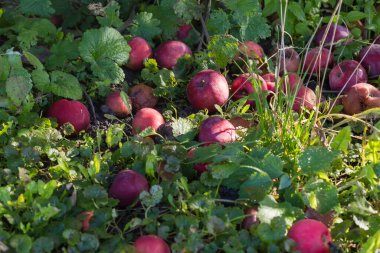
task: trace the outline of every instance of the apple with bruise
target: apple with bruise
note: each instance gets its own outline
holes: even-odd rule
[[[153,130],[157,131],[159,127],[165,124],[165,121],[161,113],[154,109],[150,108],[143,108],[138,111],[133,119],[132,126],[132,133],[135,134],[139,133],[149,127],[153,128]]]
[[[324,48],[316,47],[318,48],[313,48],[309,50],[306,54],[304,62],[304,69],[302,69],[310,74],[318,74],[323,72],[333,61],[333,55],[328,49]]]
[[[158,99],[154,94],[154,89],[151,87],[147,85],[141,83],[131,87],[128,91],[128,95],[129,95],[132,101],[133,109],[135,110],[139,110],[143,108],[151,108],[155,107],[158,101]]]
[[[125,104],[121,96],[121,92],[119,91],[114,91],[107,96],[106,100],[106,104],[111,110],[114,114],[120,117],[125,117],[131,113],[132,109],[132,102],[130,98],[128,97],[127,96],[128,101],[126,102],[129,104]]]
[[[229,97],[229,89],[227,81],[223,75],[213,70],[203,70],[195,75],[190,81],[187,86],[187,96],[189,101],[193,108],[200,110],[206,109],[210,112],[216,112],[215,105],[223,106],[225,102],[226,103]]]
[[[159,45],[155,52],[155,58],[157,62],[160,67],[169,69],[173,69],[176,64],[178,59],[186,55],[187,54],[192,55],[192,51],[191,50],[186,44],[181,41],[168,41]]]
[[[353,60],[345,60],[334,67],[331,71],[329,75],[329,83],[331,90],[338,91],[347,91],[354,85],[358,83],[366,83],[368,79],[366,71],[357,61]]]
[[[140,193],[144,191],[149,191],[149,184],[146,178],[142,175],[135,171],[131,170],[123,170],[118,173],[114,179],[111,186],[109,190],[109,197],[119,200],[119,206],[123,208],[130,205],[136,201],[139,197]]]
[[[59,127],[66,123],[70,123],[74,127],[76,134],[83,130],[85,130],[89,127],[90,123],[90,113],[85,105],[78,101],[64,99],[60,99],[54,103],[50,106],[47,112],[47,116],[54,118],[57,120]]]
[[[208,118],[201,123],[198,139],[201,142],[205,144],[219,143],[224,144],[222,143],[227,143],[234,142],[237,138],[236,129],[229,121],[217,116],[213,116]]]
[[[152,49],[148,42],[144,39],[140,37],[133,37],[128,43],[131,48],[131,50],[129,56],[129,60],[127,64],[127,67],[132,70],[136,71],[141,70],[144,66],[144,60],[148,58],[151,58],[153,53]]]
[[[374,108],[380,108],[380,90],[370,84],[366,83],[359,83],[352,86],[345,96],[342,97],[342,103],[344,108],[344,112],[350,115],[357,114],[366,110]]]
[[[319,45],[323,44],[325,46],[331,45],[329,44],[334,43],[335,43],[343,39],[345,39],[351,36],[351,34],[350,30],[346,27],[341,25],[335,24],[331,24],[330,26],[327,24],[319,28],[315,36],[314,40],[318,46]],[[324,38],[325,36],[325,40],[323,40]]]
[[[236,78],[233,82],[231,86],[232,99],[237,100],[247,96],[251,94],[255,93],[256,89],[255,86],[257,87],[261,87],[261,88],[258,92],[259,95],[264,91],[268,90],[266,81],[260,76],[256,74],[253,74],[245,73]],[[255,101],[249,99],[246,103],[252,105],[250,106],[255,106]]]

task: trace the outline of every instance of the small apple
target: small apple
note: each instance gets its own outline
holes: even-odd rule
[[[134,253],[171,253],[169,246],[168,246],[164,240],[159,237],[155,235],[145,235],[141,236],[135,241],[134,246],[137,251],[137,252]]]
[[[144,39],[140,37],[133,37],[128,43],[131,48],[130,54],[129,56],[129,60],[127,64],[127,67],[132,70],[136,71],[141,70],[144,66],[144,60],[148,58],[151,58],[153,53],[152,49],[148,42]]]
[[[278,52],[278,56],[280,67],[280,73],[287,72],[292,73],[292,72],[296,73],[298,71],[300,62],[300,58],[298,53],[292,48],[286,48],[282,50],[279,50]]]
[[[236,78],[233,82],[231,86],[231,91],[233,100],[237,100],[247,96],[255,92],[255,86],[257,87],[261,87],[261,91],[265,91],[268,90],[266,81],[260,76],[256,74],[250,75],[249,73],[245,73]],[[255,104],[254,100],[249,100],[246,102],[252,106],[256,105]],[[260,95],[260,90],[259,93]]]
[[[357,61],[353,60],[345,60],[340,63],[334,67],[331,71],[329,75],[329,83],[331,90],[339,91],[343,90],[344,91],[348,91],[354,84],[361,83],[366,83],[368,79],[366,71]]]
[[[165,122],[164,119],[160,112],[154,109],[150,108],[143,108],[138,111],[133,119],[132,126],[132,134],[136,134],[140,132],[149,127],[151,127],[156,131],[157,131],[159,127],[166,123]]]
[[[87,211],[80,213],[79,218],[81,220],[82,226],[82,231],[85,232],[89,230],[90,228],[90,222],[93,216],[94,216],[94,212],[90,211]]]
[[[189,35],[190,32],[192,28],[193,27],[189,24],[182,24],[184,25],[180,25],[176,35],[177,38],[182,41],[186,39]]]
[[[191,50],[186,44],[181,41],[168,41],[159,45],[155,53],[155,59],[156,59],[159,66],[165,68],[169,69],[173,69],[176,64],[178,59],[188,54],[192,55],[192,51]]]
[[[187,96],[189,101],[193,108],[200,110],[203,109],[208,109],[209,112],[213,112],[216,110],[214,105],[216,104],[220,106],[227,102],[229,95],[229,89],[227,81],[223,75],[213,70],[203,70],[195,75],[190,81],[187,86]]]
[[[368,46],[367,46],[362,49],[359,54],[359,61],[364,68],[366,68],[368,75],[369,78],[377,78],[380,74],[380,45],[378,44],[373,44]]]
[[[119,172],[114,179],[110,187],[109,192],[109,197],[119,200],[119,207],[125,207],[130,205],[138,199],[141,192],[145,191],[149,191],[149,184],[147,180],[144,176],[133,170],[124,170]]]
[[[88,128],[90,124],[90,114],[86,106],[80,102],[72,100],[60,99],[51,105],[47,113],[48,117],[56,118],[59,126],[61,126],[66,123],[71,123],[74,127],[74,128],[77,133]]]
[[[131,87],[128,91],[128,93],[132,101],[134,111],[135,110],[139,110],[143,108],[151,108],[155,107],[158,101],[158,98],[154,95],[153,90],[153,88],[147,85],[141,83]]]
[[[128,96],[128,105],[124,103],[123,99],[121,97],[121,92],[119,91],[114,91],[107,96],[106,101],[106,105],[111,109],[114,114],[120,117],[125,117],[131,113],[132,109],[132,102],[130,98]]]
[[[308,87],[304,86],[301,86],[296,96],[293,106],[293,110],[299,113],[300,112],[302,107],[304,107],[308,110],[312,110],[316,105],[317,98],[316,95],[313,90]]]
[[[201,123],[200,130],[198,138],[199,141],[205,144],[218,143],[225,143],[234,142],[237,138],[237,136],[235,128],[229,121],[224,119],[217,116],[213,116],[208,118]]]
[[[342,103],[344,108],[345,113],[351,115],[359,113],[372,108],[376,108],[380,107],[380,90],[373,86],[367,83],[360,83],[353,85],[342,99]]]
[[[303,85],[301,77],[296,74],[292,73],[293,74],[289,74],[281,78],[283,79],[281,81],[283,90],[286,94],[289,90],[291,93],[292,94],[294,94],[297,89],[300,85]]]
[[[244,59],[245,60],[246,58],[253,59],[260,59],[264,57],[264,51],[262,47],[257,43],[253,41],[245,41],[239,44],[239,53],[235,56],[235,60],[237,60],[240,58]]]
[[[252,225],[259,224],[260,222],[257,216],[258,212],[257,208],[253,207],[255,208],[250,208],[246,209],[244,213],[249,216],[245,217],[242,223],[242,227],[245,229],[249,230]]]
[[[331,43],[335,43],[343,39],[345,39],[352,35],[351,34],[350,30],[346,27],[341,25],[335,24],[331,24],[327,32],[328,25],[323,25],[325,26],[320,27],[316,34],[314,39],[317,45],[321,45],[322,43],[325,47],[326,46],[330,45]],[[325,40],[323,41],[324,36],[326,36]]]
[[[194,167],[194,171],[195,169],[199,175],[206,171],[207,171],[207,169],[208,163],[197,163],[199,164],[194,164],[193,169]],[[195,156],[194,155],[196,148],[191,148],[187,153],[187,158],[191,159]]]
[[[276,90],[276,78],[274,73],[267,73],[263,75],[262,74],[262,78],[266,81],[267,87],[268,90],[274,92],[275,94]]]
[[[304,62],[304,70],[308,72],[310,74],[316,73],[320,73],[330,65],[333,61],[333,56],[328,49],[319,47],[317,47],[309,50],[306,54]]]
[[[311,219],[304,219],[298,221],[292,225],[288,232],[288,237],[296,242],[296,246],[294,250],[295,250],[301,253],[330,253],[329,243],[333,241],[332,240],[330,232],[328,228],[322,223],[318,221]]]

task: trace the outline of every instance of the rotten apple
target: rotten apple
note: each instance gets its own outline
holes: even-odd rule
[[[106,105],[111,109],[114,114],[120,117],[125,117],[131,113],[132,109],[132,102],[130,98],[128,96],[128,100],[127,103],[129,104],[125,104],[121,96],[121,92],[119,91],[114,91],[107,96],[106,101]]]
[[[139,110],[143,108],[151,108],[155,107],[158,101],[158,98],[154,95],[153,90],[154,92],[153,88],[147,85],[141,83],[131,87],[128,91],[128,93],[132,101],[133,109],[135,110]]]
[[[159,45],[155,52],[155,59],[156,59],[159,66],[165,68],[169,69],[173,69],[176,64],[178,59],[186,55],[187,54],[192,54],[191,50],[186,44],[181,41],[168,41]]]
[[[376,108],[380,107],[380,90],[370,84],[366,83],[360,83],[353,85],[350,89],[342,99],[342,103],[344,108],[344,112],[350,115],[356,114],[372,108]]]

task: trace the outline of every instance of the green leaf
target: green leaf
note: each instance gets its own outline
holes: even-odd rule
[[[14,249],[17,253],[27,253],[31,251],[33,241],[32,240],[28,235],[22,235],[18,234],[13,236],[10,241],[10,244]]]
[[[167,40],[171,39],[175,36],[178,29],[179,20],[178,19],[174,12],[173,6],[176,2],[176,0],[162,0],[164,1],[160,1],[160,5],[149,5],[147,9],[148,12],[152,13],[154,18],[159,20],[160,22],[159,28],[160,26],[160,29],[161,27],[163,40]]]
[[[283,217],[276,217],[271,220],[270,224],[266,223],[262,223],[258,225],[257,229],[257,233],[261,240],[267,243],[275,243],[281,240],[285,237],[287,232],[287,228],[286,223]]]
[[[305,174],[310,175],[321,172],[326,172],[330,170],[332,161],[337,158],[338,152],[336,151],[329,151],[327,148],[314,146],[307,147],[299,159],[299,163],[302,170]]]
[[[367,18],[367,13],[365,13],[358,11],[350,11],[345,17],[345,21],[348,23],[350,23],[361,20]]]
[[[70,74],[60,71],[54,71],[50,73],[51,84],[50,82],[50,91],[56,95],[61,97],[68,98],[75,100],[80,100],[82,97],[82,89],[78,80],[76,77]]]
[[[265,198],[265,197],[270,191],[272,187],[273,182],[272,181],[268,174],[264,172],[256,172],[250,176],[249,179],[244,182],[240,187],[239,194],[240,198],[247,198],[253,201],[260,201]]]
[[[295,2],[289,2],[288,5],[288,10],[296,16],[299,21],[305,21],[305,14],[303,9],[302,9],[300,4]]]
[[[109,148],[113,147],[113,146],[118,144],[122,139],[124,135],[124,134],[123,130],[125,126],[123,125],[115,124],[108,128],[106,134],[106,143]]]
[[[54,243],[53,239],[48,237],[43,236],[34,241],[33,246],[32,252],[35,253],[48,253],[53,251],[54,247]]]
[[[131,35],[141,37],[147,40],[148,42],[153,43],[153,39],[161,34],[162,31],[160,27],[160,22],[158,19],[154,18],[152,13],[142,12],[135,16],[134,20],[130,28],[130,31]]]
[[[31,49],[29,48],[37,44],[38,38],[38,32],[33,30],[25,30],[27,29],[23,30],[18,34],[17,39],[20,43],[20,47],[23,49]]]
[[[380,249],[380,228],[376,233],[376,234],[369,238],[365,244],[364,244],[360,250],[360,253],[370,253],[375,252]]]
[[[243,21],[239,24],[241,25],[240,30],[240,39],[243,41],[251,40],[256,41],[269,37],[271,35],[270,31],[270,27],[267,23],[267,19],[259,15],[255,15],[251,17],[246,17],[246,20]]]
[[[50,92],[50,78],[48,73],[44,70],[40,69],[35,69],[37,70],[33,70],[31,74],[33,82],[36,88],[43,92]]]
[[[104,28],[86,30],[79,45],[79,52],[84,61],[91,64],[91,68],[94,74],[103,80],[108,80],[114,83],[119,83],[123,81],[125,76],[123,71],[119,66],[128,63],[130,48],[127,42],[119,32],[113,28],[106,27]]]
[[[17,69],[12,70],[10,75],[6,82],[6,92],[8,96],[12,101],[15,105],[20,106],[21,104],[26,98],[28,94],[31,90],[33,85],[32,82],[30,74],[25,69],[21,68],[17,68]]]
[[[218,10],[213,10],[210,15],[210,17],[207,22],[207,28],[210,35],[223,34],[229,33],[228,32],[231,27],[228,14],[221,9],[216,9]]]
[[[36,69],[43,69],[44,67],[43,65],[37,57],[27,51],[23,52],[24,55],[30,64]]]
[[[339,132],[334,138],[331,144],[331,148],[335,150],[339,150],[344,152],[345,153],[349,152],[348,151],[348,147],[351,142],[351,127],[349,126],[347,126],[342,129]]]
[[[50,0],[20,0],[20,4],[19,6],[22,13],[29,15],[36,15],[44,17],[48,17],[52,14],[54,13],[54,9],[52,8],[52,4]]]
[[[323,214],[328,212],[335,208],[339,205],[338,192],[335,186],[325,181],[319,179],[319,180],[312,179],[307,182],[302,193],[309,201],[312,200],[311,207],[315,209],[319,212]]]
[[[221,2],[223,2],[227,8],[234,12],[233,16],[237,17],[248,16],[252,15],[252,13],[260,13],[261,9],[259,0],[221,0]]]
[[[215,35],[217,36],[212,36],[208,46],[208,53],[209,57],[214,59],[214,61],[218,64],[220,68],[224,68],[226,67],[228,63],[230,63],[237,53],[238,51],[238,40],[232,36],[228,35]]]
[[[273,196],[267,195],[260,203],[258,213],[258,217],[262,223],[271,224],[272,220],[278,217],[285,219],[287,225],[289,226],[299,217],[304,216],[304,212],[302,209],[294,207],[288,202],[282,202],[280,203],[276,202]]]
[[[183,19],[185,23],[190,23],[194,18],[194,20],[198,20],[200,19],[203,12],[204,7],[203,4],[199,4],[197,0],[178,0],[174,6],[174,11],[176,15]]]
[[[78,47],[79,43],[78,41],[74,41],[72,37],[66,37],[65,39],[58,42],[53,45],[50,50],[50,54],[46,61],[46,65],[48,69],[52,69],[61,68],[65,66],[68,62],[68,61],[76,59],[79,55]]]
[[[211,170],[212,176],[214,178],[219,180],[221,179],[225,179],[231,176],[236,170],[240,169],[240,167],[238,164],[234,163],[226,163],[222,164],[219,164],[208,166],[208,169]]]
[[[149,191],[150,192],[145,191],[141,192],[139,196],[139,198],[144,206],[149,207],[153,207],[157,205],[161,202],[163,195],[163,190],[161,186],[157,185],[152,185]]]
[[[96,18],[101,26],[108,27],[113,27],[118,28],[122,26],[123,25],[123,21],[119,18],[120,6],[116,1],[111,1],[104,9],[104,16],[97,16]]]
[[[183,118],[177,118],[179,119],[174,119],[170,124],[172,128],[172,132],[174,137],[179,141],[183,142],[184,141],[189,141],[193,139],[197,133],[195,129],[194,124],[189,119]]]

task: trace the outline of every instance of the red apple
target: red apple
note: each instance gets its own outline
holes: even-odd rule
[[[149,127],[151,127],[156,131],[161,125],[165,124],[164,118],[163,117],[160,112],[154,109],[150,108],[142,108],[142,109],[138,111],[133,119],[132,126],[132,133],[135,134],[140,132]]]
[[[343,90],[344,91],[348,91],[354,84],[361,83],[366,83],[368,79],[366,71],[357,61],[353,60],[347,60],[340,63],[334,67],[331,71],[329,75],[329,82],[331,90],[339,91]]]
[[[325,69],[331,64],[333,60],[333,56],[328,49],[324,48],[316,47],[318,48],[313,48],[309,50],[306,54],[304,62],[304,70],[308,72],[309,74],[316,73],[320,73]]]
[[[245,210],[245,214],[249,216],[245,217],[242,223],[242,227],[245,229],[249,230],[252,225],[259,224],[260,222],[257,217],[258,212],[257,208],[249,208]]]
[[[201,123],[200,130],[198,138],[199,141],[206,144],[217,143],[225,143],[234,142],[237,138],[235,127],[227,120],[224,119],[217,116],[213,116],[215,117],[210,117],[205,120]]]
[[[294,250],[296,250],[301,253],[330,253],[329,243],[333,241],[332,240],[330,232],[328,228],[322,223],[318,221],[311,219],[304,219],[296,222],[292,226],[288,232],[288,237],[296,242],[296,246]]]
[[[66,123],[69,123],[73,125],[77,133],[88,128],[90,124],[90,114],[86,106],[79,101],[75,101],[63,99],[60,99],[51,105],[47,113],[48,117],[56,118],[59,126],[61,126]]]
[[[178,39],[182,41],[186,39],[189,35],[190,30],[191,32],[192,26],[189,24],[182,24],[184,25],[180,25],[176,35]]]
[[[109,190],[109,197],[119,200],[119,207],[125,207],[130,205],[137,200],[141,192],[145,191],[149,191],[149,184],[146,178],[142,175],[132,170],[123,170],[118,173],[114,179],[111,186]]]
[[[144,60],[148,58],[151,58],[153,53],[151,47],[148,42],[144,39],[140,37],[133,37],[135,38],[131,39],[128,43],[131,48],[131,51],[129,56],[129,60],[127,64],[127,66],[129,69],[137,71],[137,70],[141,70],[144,66]]]
[[[367,83],[360,83],[353,85],[350,89],[342,99],[342,103],[344,108],[345,113],[351,115],[359,113],[372,108],[376,108],[380,107],[380,90],[373,86]]]
[[[341,25],[335,24],[331,24],[328,30],[327,31],[328,25],[325,25],[319,28],[318,32],[316,34],[314,39],[317,45],[321,45],[322,44],[325,46],[332,44],[330,43],[335,43],[343,39],[345,39],[352,35],[351,34],[350,30],[346,27]],[[326,36],[325,40],[323,41],[324,36]]]
[[[166,242],[159,237],[155,235],[143,235],[145,236],[141,236],[135,241],[134,246],[137,251],[136,253],[171,253],[170,249]]]
[[[79,216],[81,217],[79,217],[81,221],[82,225],[82,231],[86,232],[87,231],[90,229],[90,221],[94,215],[94,212],[90,211],[85,211],[87,212],[82,212]]]
[[[124,117],[130,114],[132,109],[132,102],[130,98],[128,96],[128,101],[129,105],[125,104],[121,97],[120,92],[121,91],[114,91],[107,96],[106,100],[106,104],[112,111],[115,115],[122,117]]]
[[[316,106],[316,102],[317,98],[316,95],[313,90],[305,86],[301,86],[296,96],[293,106],[293,110],[297,112],[300,112],[302,107],[304,107],[309,110],[311,110]]]
[[[377,78],[380,74],[380,45],[378,44],[372,44],[362,49],[359,54],[359,60],[364,68],[366,68],[368,75],[369,78]]]
[[[208,109],[209,112],[213,112],[216,110],[214,105],[216,104],[220,106],[227,102],[229,95],[229,89],[227,81],[223,75],[213,70],[203,70],[195,75],[190,81],[187,86],[187,96],[189,101],[193,108],[200,110],[203,109]]]
[[[133,109],[138,110],[142,109],[143,108],[151,108],[155,107],[158,101],[158,98],[154,95],[153,90],[153,88],[144,84],[140,83],[140,84],[135,85],[129,89],[128,93],[132,101],[133,107]]]
[[[378,35],[374,41],[374,44],[380,44],[380,35]]]
[[[191,50],[186,44],[181,41],[168,41],[159,45],[155,53],[155,59],[156,59],[159,66],[165,68],[169,69],[173,69],[176,64],[178,59],[186,55],[187,54],[192,54]]]
[[[282,88],[285,93],[287,93],[289,88],[289,90],[293,95],[297,89],[300,85],[303,85],[301,77],[296,74],[292,73],[293,74],[289,74],[283,77],[281,81],[282,85]]]
[[[199,164],[194,164],[194,170],[195,170],[199,173],[197,174],[201,174],[206,171],[207,171],[207,169],[208,163],[197,163]],[[197,148],[191,148],[187,153],[187,158],[192,159],[194,157],[194,153],[196,149]]]
[[[276,90],[276,82],[275,78],[276,80],[275,74],[271,73],[267,73],[263,75],[262,74],[262,78],[266,81],[267,87],[268,90],[274,92],[275,94]]]
[[[261,91],[265,91],[268,90],[266,81],[260,76],[255,74],[251,75],[249,73],[245,73],[236,78],[233,82],[231,87],[231,91],[233,100],[237,100],[247,96],[255,92],[255,86],[261,87]],[[246,102],[252,106],[256,105],[255,104],[254,100],[249,100]]]
[[[278,55],[280,67],[280,73],[287,72],[292,72],[296,73],[297,72],[299,68],[300,58],[298,53],[292,48],[285,48],[284,51],[280,50],[278,52],[279,55]]]
[[[257,43],[253,41],[246,41],[239,44],[239,53],[235,56],[235,60],[237,60],[240,58],[241,58],[245,60],[246,58],[253,59],[259,59],[264,57],[264,51],[262,47]]]

